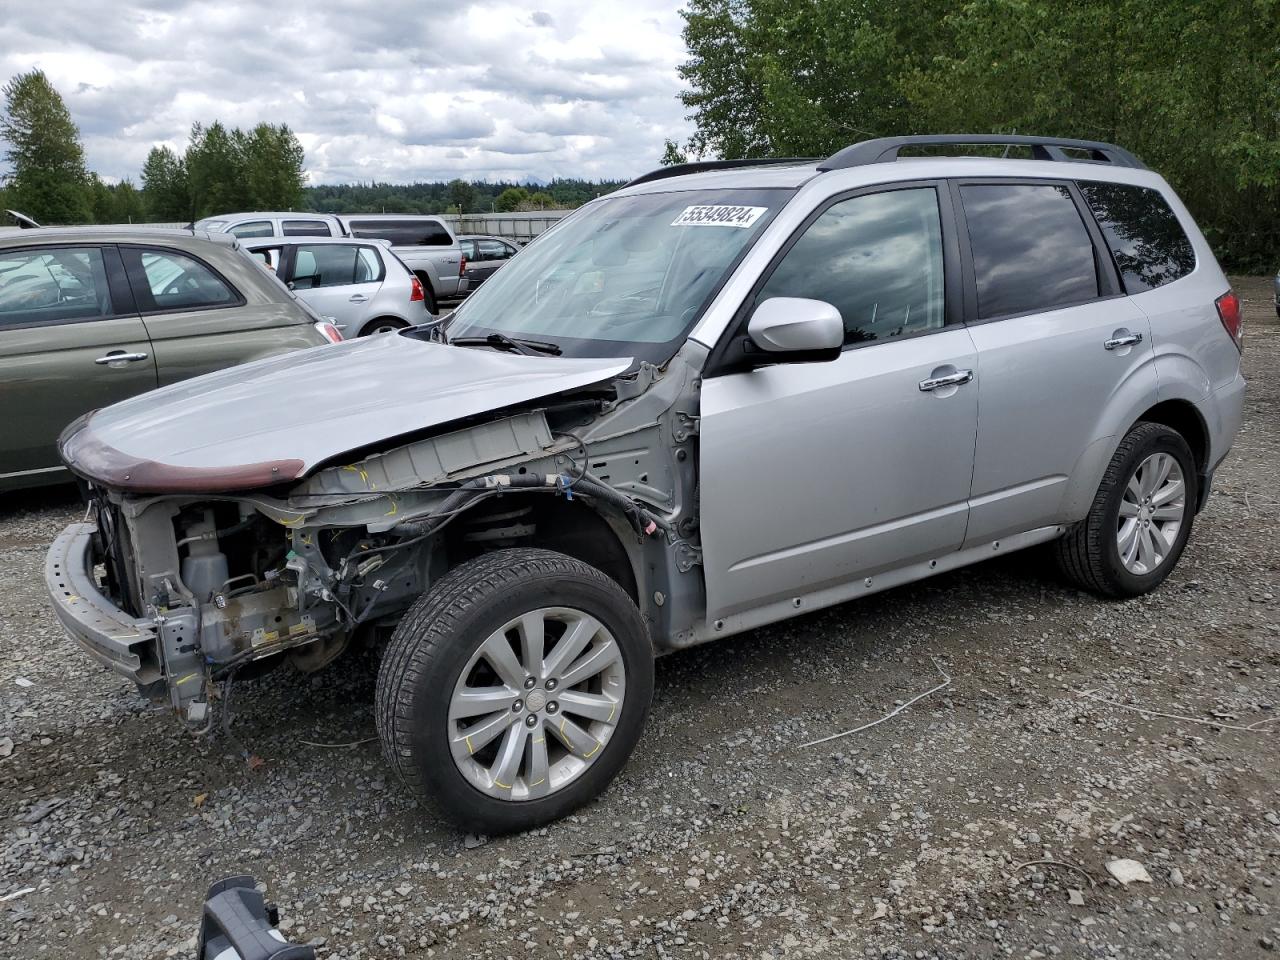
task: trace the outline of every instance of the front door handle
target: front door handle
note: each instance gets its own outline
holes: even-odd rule
[[[1143,340],[1143,333],[1130,333],[1113,337],[1105,341],[1103,345],[1106,350],[1110,351],[1118,348],[1135,345]]]
[[[354,294],[349,298],[349,302],[354,303],[363,303],[367,301],[368,297],[362,294]]]
[[[144,352],[127,353],[123,351],[113,351],[104,356],[95,359],[94,363],[98,365],[113,365],[117,363],[134,362],[148,359],[148,354]]]
[[[954,373],[927,379],[919,382],[919,389],[924,392],[929,392],[946,386],[956,386],[970,382],[973,378],[973,370],[958,370]]]

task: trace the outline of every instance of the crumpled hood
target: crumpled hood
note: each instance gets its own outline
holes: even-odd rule
[[[231,368],[162,388],[96,411],[69,426],[58,443],[64,460],[77,472],[113,487],[147,491],[240,490],[296,479],[323,462],[351,450],[474,415],[612,379],[630,368],[630,358],[576,359],[501,353],[487,348],[453,347],[390,333],[296,352]]]

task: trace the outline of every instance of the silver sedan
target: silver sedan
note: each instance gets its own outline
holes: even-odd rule
[[[398,259],[386,241],[345,238],[277,237],[240,241],[245,250],[288,285],[299,298],[336,325],[347,339],[408,327],[431,320],[420,281]]]

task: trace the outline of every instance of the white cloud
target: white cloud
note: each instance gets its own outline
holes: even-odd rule
[[[515,3],[455,0],[443,11],[418,0],[384,0],[375,6],[287,0],[267,5],[230,0],[215,5],[197,0],[162,0],[103,9],[100,1],[63,0],[7,11],[0,41],[0,79],[39,65],[60,90],[82,132],[89,166],[108,178],[135,177],[150,147],[162,143],[181,149],[192,123],[218,121],[247,128],[260,121],[288,123],[300,136],[312,182],[470,178],[628,177],[655,166],[666,138],[687,137],[675,67],[685,58],[677,0],[612,0],[588,4],[548,0],[536,11]]]

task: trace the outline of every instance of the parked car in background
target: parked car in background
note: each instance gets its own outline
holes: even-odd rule
[[[384,239],[391,242],[393,251],[422,283],[429,313],[437,314],[441,302],[461,298],[468,289],[462,250],[450,226],[439,217],[423,215],[366,215],[352,214],[337,217],[349,236],[361,239]]]
[[[574,810],[608,786],[638,741],[654,687],[654,658],[1029,547],[1046,544],[1075,585],[1110,599],[1148,595],[1175,569],[1243,417],[1240,303],[1189,212],[1163,178],[1114,144],[1011,136],[965,135],[868,140],[817,162],[716,161],[664,167],[582,207],[469,298],[446,322],[227,371],[93,413],[64,431],[60,452],[91,488],[91,520],[70,525],[51,547],[45,575],[58,617],[89,652],[200,731],[216,727],[211,684],[288,658],[305,671],[332,662],[364,627],[397,625],[379,666],[374,713],[386,760],[405,782],[470,831],[527,830]],[[1031,158],[900,157],[902,151],[975,144],[1024,148]],[[1153,599],[1133,616],[1159,614]],[[1062,657],[1081,654],[1066,636]]]
[[[346,231],[334,215],[299,212],[245,212],[205,218],[192,224],[194,229],[214,233],[227,233],[242,239],[275,236],[306,236],[310,237],[343,236]]]
[[[273,271],[300,298],[326,319],[331,320],[346,339],[399,329],[430,320],[422,284],[393,253],[389,241],[342,238],[294,238],[279,237],[243,241],[243,249]]]
[[[234,239],[184,231],[86,228],[35,228],[0,236],[0,403],[6,413],[0,420],[0,491],[72,479],[58,459],[55,442],[60,430],[82,414],[154,388],[239,363],[337,340],[341,337],[275,279],[237,251]]]
[[[517,253],[519,248],[508,240],[497,237],[476,235],[460,235],[458,238],[465,260],[464,278],[468,281],[468,291],[473,290]]]

